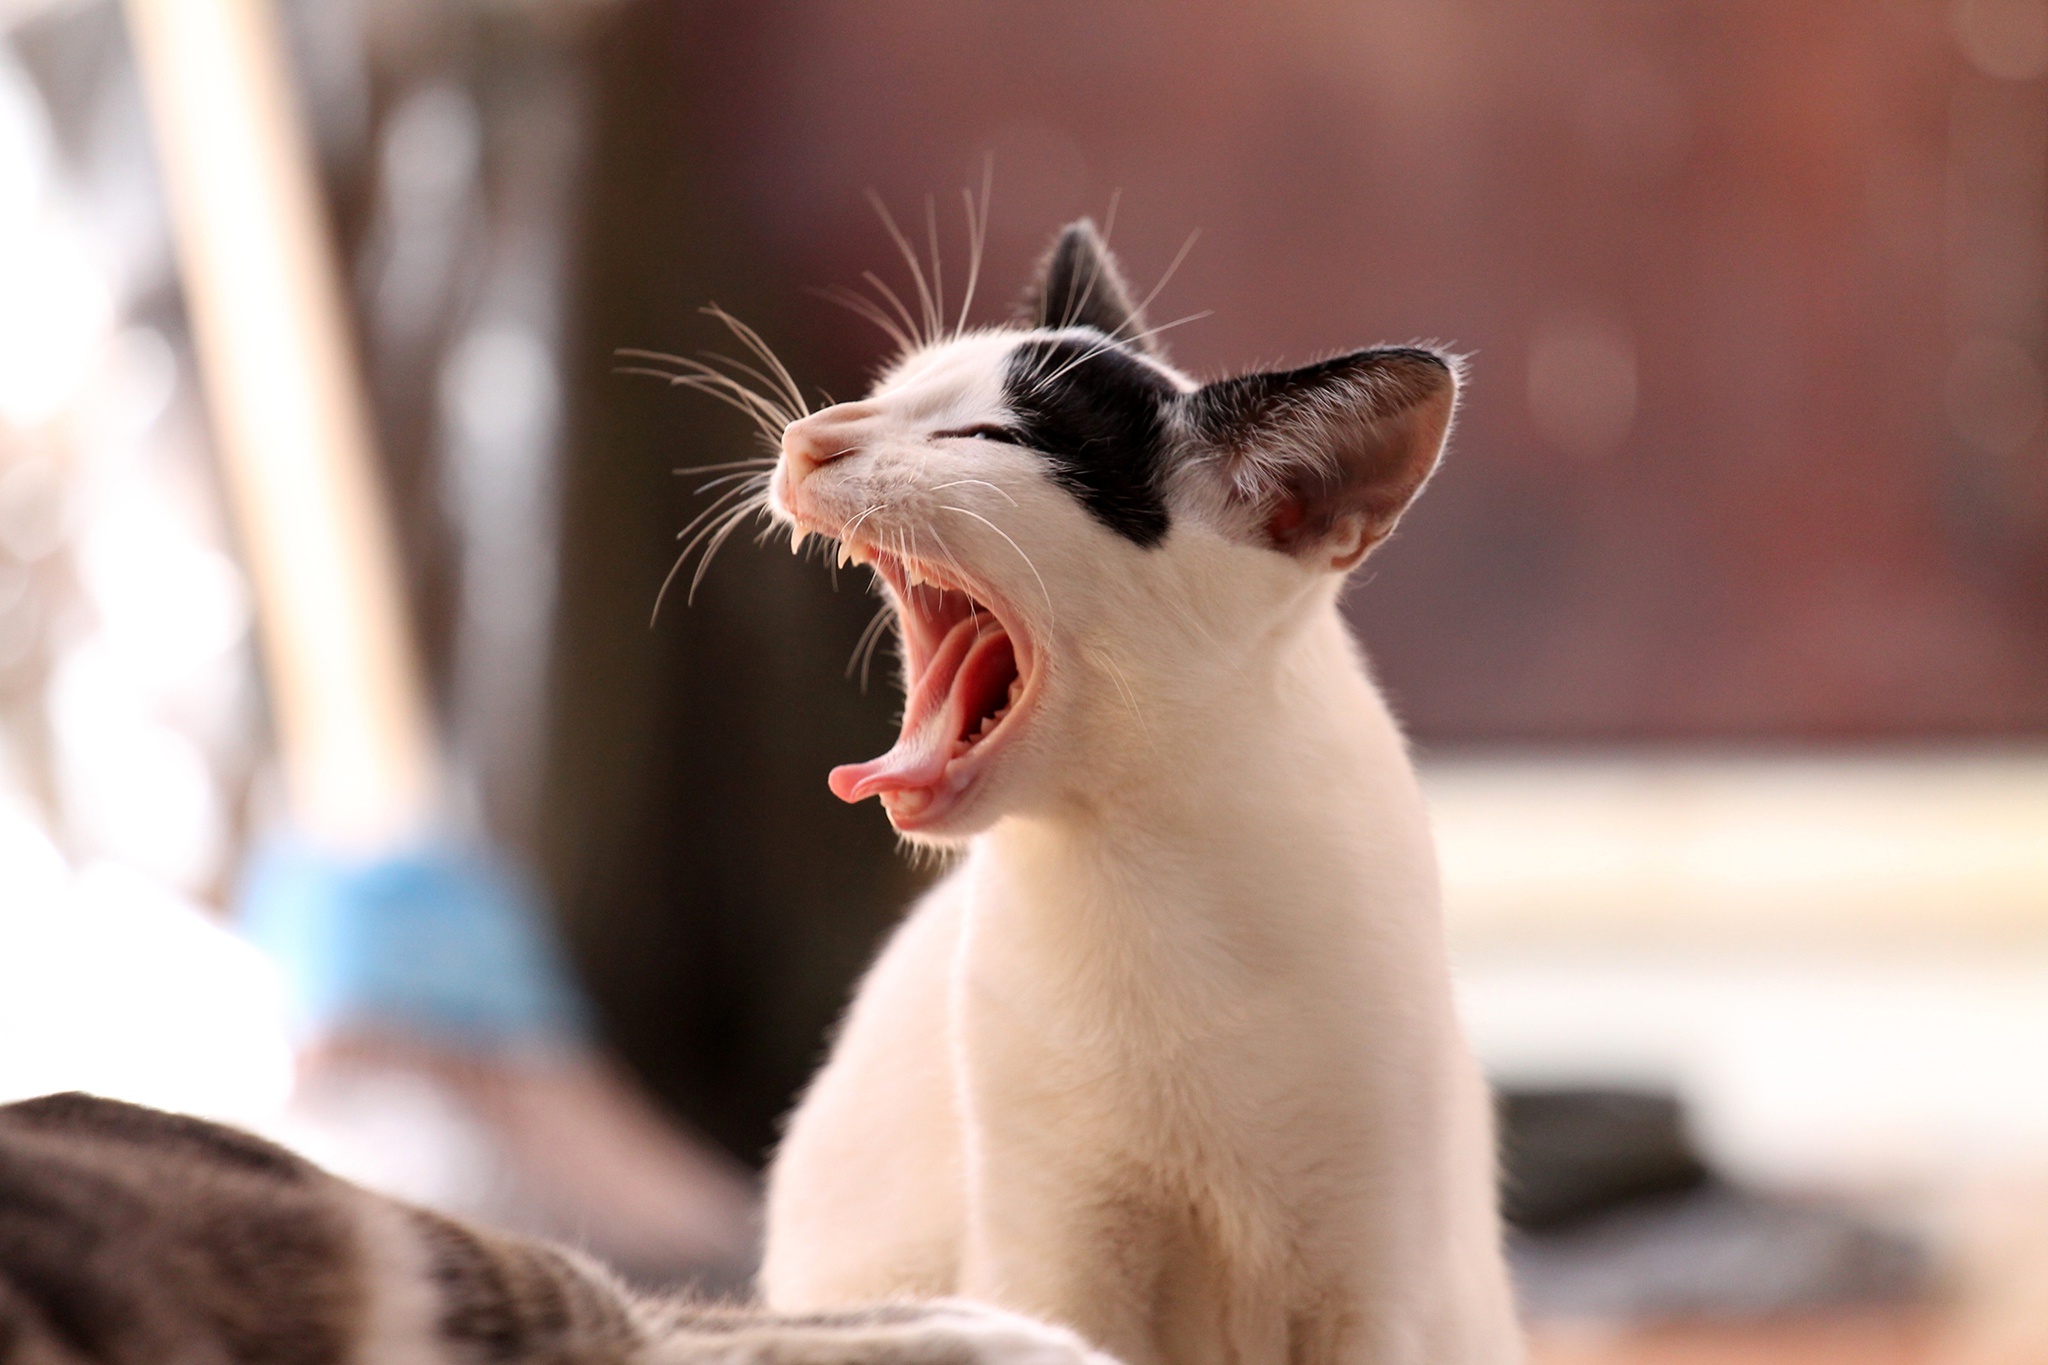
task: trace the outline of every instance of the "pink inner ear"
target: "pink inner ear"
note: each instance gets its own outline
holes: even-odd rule
[[[1283,498],[1275,505],[1266,522],[1266,531],[1269,538],[1275,545],[1288,545],[1306,521],[1306,515],[1302,502],[1298,497],[1288,496]]]

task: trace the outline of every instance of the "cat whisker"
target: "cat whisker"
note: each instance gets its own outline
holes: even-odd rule
[[[839,286],[830,289],[814,290],[816,294],[853,313],[881,329],[896,345],[903,354],[917,349],[908,334],[874,301],[856,291]]]
[[[868,201],[880,218],[910,270],[921,302],[925,324],[922,330],[912,328],[922,341],[936,340],[940,330],[937,307],[917,253],[894,219],[880,195],[870,188],[867,192]]]
[[[779,446],[781,433],[794,418],[778,403],[748,388],[730,376],[688,358],[664,354],[621,350],[619,355],[639,355],[666,363],[687,367],[682,373],[645,366],[623,366],[615,368],[615,373],[661,378],[673,386],[687,387],[710,396],[748,416],[766,437]]]
[[[726,470],[771,466],[778,463],[778,457],[764,456],[741,460],[702,465],[678,467],[670,471],[676,475],[714,473]]]
[[[741,383],[732,376],[691,357],[632,348],[620,348],[613,353],[619,357],[675,366],[678,370],[664,370],[651,367],[620,367],[619,372],[652,375],[679,384],[707,385],[728,396],[729,401],[735,399],[748,404],[750,409],[774,418],[794,418],[797,414],[791,411],[776,397],[761,393]],[[727,357],[717,357],[729,364],[740,365]]]
[[[993,171],[993,153],[985,153],[984,158],[979,213],[972,193],[964,187],[961,191],[968,224],[969,264],[965,293],[954,331],[955,336],[964,333],[980,275],[985,249]]]
[[[981,479],[965,478],[934,485],[930,491],[934,492],[965,485],[976,485],[988,488],[1004,498],[1013,508],[1019,505],[1016,500],[1009,492],[993,482]]]
[[[757,331],[716,304],[711,304],[700,311],[719,320],[768,367],[780,382],[781,390],[790,397],[792,410],[799,416],[807,415],[810,411],[792,374]]]
[[[895,309],[911,342],[907,349],[913,350],[923,344],[923,337],[918,324],[905,303],[888,284],[872,271],[864,271],[862,278],[879,292],[888,304]]]
[[[698,486],[693,492],[700,496],[715,487],[738,481],[753,479],[764,479],[771,476],[769,471],[754,470],[728,474],[714,478]]]
[[[1198,227],[1191,231],[1153,288],[1132,311],[1131,321],[1141,320],[1147,309],[1171,280],[1201,235],[1202,229]],[[1147,333],[1140,333],[1126,340],[1141,339]]]
[[[758,474],[751,477],[759,482],[742,484],[725,490],[717,496],[707,508],[700,512],[676,534],[676,540],[683,540],[690,536],[703,522],[723,512],[736,499],[762,495],[768,475]]]
[[[873,654],[893,617],[893,606],[885,601],[866,625],[857,641],[845,671],[845,676],[852,678],[858,665],[861,690],[866,693]]]
[[[1154,747],[1154,742],[1135,694],[1123,672],[1112,656],[1105,651],[1090,649],[1089,654],[1108,670],[1130,713],[1149,747]]]
[[[766,504],[765,498],[757,495],[716,509],[711,513],[697,519],[695,532],[681,550],[679,557],[686,558],[733,520],[764,509]]]
[[[1056,613],[1049,590],[1034,561],[1010,535],[986,517],[969,509],[941,503],[940,509],[968,516],[982,523],[999,536],[1024,560],[1037,582],[1045,602],[1048,616],[1047,635],[1049,640],[1056,629]]]
[[[1088,281],[1082,293],[1071,300],[1061,322],[1062,327],[1072,326],[1088,305],[1100,280],[1108,254],[1106,250],[1092,259]],[[1122,189],[1112,191],[1105,216],[1105,221],[1101,236],[1104,248],[1109,246],[1113,233]]]
[[[794,407],[781,403],[780,382],[751,365],[721,353],[709,351],[702,351],[697,354],[706,361],[725,365],[776,392],[771,395],[761,395],[773,399],[780,410],[791,415],[793,419],[808,415],[809,411],[798,394]]]
[[[1209,309],[1181,317],[1170,322],[1146,329],[1127,338],[1109,338],[1067,361],[1059,368],[1037,378],[1034,382],[1031,392],[1038,395],[1064,375],[1076,367],[1117,346],[1137,342],[1186,324],[1201,320],[1213,315],[1214,309]]]
[[[756,476],[764,482],[760,485],[741,484],[728,489],[678,533],[678,539],[689,537],[662,582],[650,617],[650,627],[656,623],[667,594],[683,566],[701,546],[706,548],[691,586],[689,601],[694,601],[694,593],[711,558],[727,536],[750,515],[759,515],[767,510],[766,474]]]
[[[935,201],[934,196],[927,194],[924,201],[928,243],[930,255],[932,288],[934,308],[932,338],[935,342],[943,337],[943,320],[946,314],[944,299],[941,255],[939,245]]]
[[[731,514],[707,543],[693,575],[686,603],[693,604],[695,595],[711,563],[724,543],[749,515],[759,515],[766,511],[765,498],[758,502],[742,505]]]
[[[871,505],[858,514],[839,534],[839,538],[842,544],[849,544],[854,534],[865,520],[876,512],[882,510],[885,504],[877,503]]]

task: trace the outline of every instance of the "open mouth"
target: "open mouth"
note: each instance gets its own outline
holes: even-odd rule
[[[851,803],[879,794],[895,826],[906,831],[938,821],[968,790],[1007,735],[1029,699],[1030,643],[991,607],[929,565],[849,545],[846,556],[871,563],[888,584],[898,604],[905,658],[906,697],[900,737],[888,753],[867,762],[836,767],[829,779],[834,794]]]

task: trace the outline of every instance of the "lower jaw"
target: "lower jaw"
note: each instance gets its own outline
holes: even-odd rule
[[[908,788],[884,793],[879,797],[893,827],[900,833],[940,833],[970,803],[983,775],[977,762],[976,771],[963,774],[956,780],[950,771],[935,787]]]

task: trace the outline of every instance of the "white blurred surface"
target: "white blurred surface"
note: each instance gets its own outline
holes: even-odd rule
[[[2026,747],[1782,755],[1700,755],[1617,752],[1448,759],[1426,764],[1424,779],[1440,844],[1450,933],[1461,950],[1491,952],[1512,948],[1812,949],[1827,952],[1961,945],[2048,947],[2048,747]]]
[[[1623,754],[1474,757],[1430,765],[1424,774],[1442,850],[1448,918],[1468,1026],[1490,1072],[1508,1084],[1628,1084],[1673,1089],[1687,1101],[1703,1145],[1724,1168],[1770,1185],[1807,1188],[1927,1186],[1963,1173],[2022,1172],[2048,1167],[2048,752],[2020,749],[1771,756]]]
[[[73,1088],[257,1127],[274,1125],[290,1091],[292,1070],[279,976],[269,960],[208,917],[194,903],[130,868],[98,861],[74,873],[38,827],[16,808],[0,803],[0,1064],[0,1102]]]

